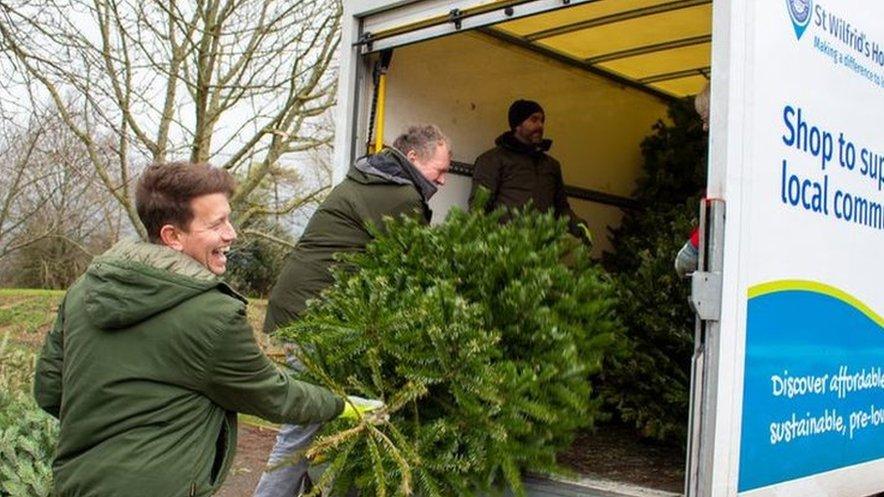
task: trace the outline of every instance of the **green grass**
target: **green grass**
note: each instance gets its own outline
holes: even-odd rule
[[[58,305],[64,295],[63,291],[23,289],[0,289],[0,333],[8,336],[12,344],[26,347],[32,350],[38,349],[42,343],[45,333],[52,325]]]
[[[0,288],[0,298],[13,297],[51,297],[60,298],[64,295],[65,291],[61,290],[33,289],[9,288]]]
[[[239,422],[243,424],[262,428],[266,428],[274,430],[279,430],[279,425],[255,416],[244,414],[239,414],[238,417]]]

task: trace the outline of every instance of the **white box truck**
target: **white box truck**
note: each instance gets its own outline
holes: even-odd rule
[[[354,159],[413,122],[437,123],[452,139],[457,172],[431,203],[438,222],[453,205],[465,207],[470,185],[469,166],[504,128],[507,105],[517,97],[541,101],[547,113],[547,134],[556,141],[552,154],[561,162],[573,208],[591,223],[598,251],[606,249],[605,229],[618,223],[641,168],[639,143],[654,122],[664,117],[668,100],[694,94],[711,80],[712,94],[707,199],[701,209],[701,261],[691,283],[697,318],[685,492],[689,497],[776,496],[866,497],[884,491],[884,43],[884,1],[863,0],[345,0],[344,9],[334,176],[339,181]],[[652,489],[619,487],[584,481],[579,485],[533,484],[534,495],[655,495]]]

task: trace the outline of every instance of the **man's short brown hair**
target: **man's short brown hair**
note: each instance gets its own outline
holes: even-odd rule
[[[190,201],[199,196],[216,193],[223,193],[229,197],[233,194],[236,186],[235,181],[227,171],[207,164],[198,164],[183,162],[153,164],[146,169],[137,182],[135,195],[137,212],[147,231],[149,240],[154,243],[160,243],[160,229],[167,223],[186,230],[193,218]]]

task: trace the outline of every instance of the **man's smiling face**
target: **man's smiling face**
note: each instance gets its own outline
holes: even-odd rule
[[[190,202],[190,206],[193,217],[186,230],[178,231],[178,246],[171,247],[186,254],[206,267],[214,274],[221,275],[226,271],[227,253],[237,236],[229,218],[231,212],[227,196],[222,193],[214,193],[193,198]]]

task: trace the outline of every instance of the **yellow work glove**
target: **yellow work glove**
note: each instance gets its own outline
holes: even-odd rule
[[[386,421],[386,415],[380,416],[370,416],[374,414],[382,414],[386,406],[382,401],[362,398],[357,396],[347,396],[345,400],[345,405],[344,409],[340,415],[340,418],[358,420],[369,415],[370,417],[377,417],[379,421]]]

